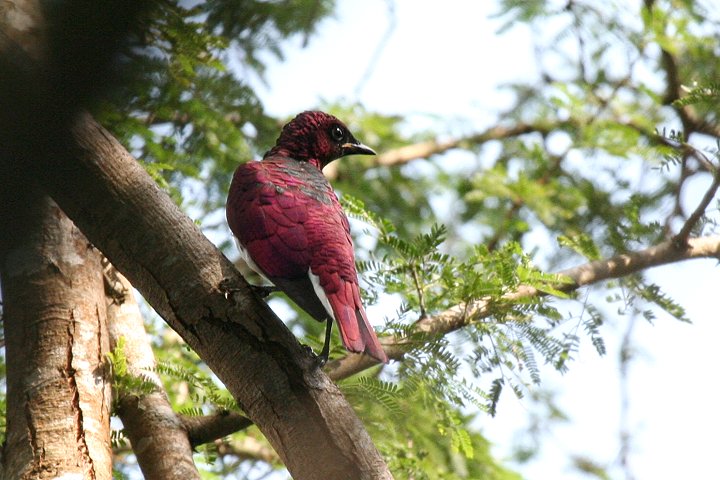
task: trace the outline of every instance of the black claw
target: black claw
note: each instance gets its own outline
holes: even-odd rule
[[[317,368],[322,368],[325,364],[327,362],[328,358],[327,354],[323,353],[319,355],[315,354],[315,353],[310,346],[305,344],[301,344],[301,346],[310,356],[314,358],[315,362]]]
[[[319,355],[315,354],[311,347],[305,344],[301,344],[302,348],[307,351],[309,355],[314,356],[317,368],[322,368],[327,362],[329,358],[330,342],[332,326],[332,320],[327,320],[326,329],[326,333],[324,341],[323,349]]]

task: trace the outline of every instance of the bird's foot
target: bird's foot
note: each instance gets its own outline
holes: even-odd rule
[[[261,298],[265,298],[274,292],[278,290],[277,287],[270,285],[250,285],[251,290],[257,295]]]
[[[328,355],[322,353],[316,357],[316,360],[317,368],[321,368],[327,363],[328,359]]]
[[[310,346],[305,344],[301,344],[301,346],[313,359],[317,368],[321,368],[328,362],[328,357],[327,353],[320,352],[322,353],[319,355],[317,355]]]

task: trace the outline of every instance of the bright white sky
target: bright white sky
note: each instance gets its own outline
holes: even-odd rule
[[[326,21],[306,49],[289,49],[286,62],[271,65],[262,97],[270,113],[286,117],[316,106],[324,100],[358,100],[370,110],[391,114],[412,115],[415,122],[433,122],[442,132],[455,135],[477,130],[494,122],[493,113],[508,105],[509,98],[495,89],[498,84],[512,80],[523,80],[536,75],[528,30],[515,29],[500,37],[495,34],[499,23],[487,20],[495,7],[488,2],[449,0],[438,2],[395,0],[397,26],[361,91],[356,90],[388,25],[387,5],[384,0],[340,1],[337,19]],[[713,261],[696,261],[653,270],[652,278],[686,308],[695,325],[686,325],[661,316],[653,327],[638,319],[633,335],[638,357],[630,371],[630,415],[628,420],[634,440],[630,460],[631,470],[638,479],[708,478],[708,472],[715,472],[716,438],[720,423],[717,405],[720,377],[709,373],[718,361],[714,353],[720,334],[717,307],[708,300],[715,288],[718,271]],[[568,374],[561,376],[547,368],[543,375],[544,385],[557,392],[556,401],[572,421],[543,436],[543,447],[537,459],[526,465],[511,465],[527,479],[588,479],[570,467],[569,456],[583,455],[609,466],[617,466],[620,422],[619,413],[618,346],[629,317],[618,317],[616,325],[603,328],[609,354],[600,359],[588,343],[579,353]],[[478,424],[493,443],[496,456],[507,456],[528,418],[532,405],[528,401],[518,402],[508,391],[503,397],[496,418],[480,417]],[[612,478],[624,478],[616,468]]]

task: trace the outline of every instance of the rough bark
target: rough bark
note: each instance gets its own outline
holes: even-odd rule
[[[10,183],[6,177],[1,217],[3,227],[0,240],[0,283],[2,287],[7,364],[7,423],[6,442],[3,449],[3,478],[52,478],[75,475],[91,479],[110,479],[113,474],[109,444],[110,391],[105,359],[108,347],[104,299],[99,254],[51,199],[24,183],[9,196]]]
[[[125,434],[129,439],[141,470],[146,480],[182,479],[186,480],[199,479],[200,475],[193,461],[192,452],[187,430],[181,420],[172,409],[161,382],[154,370],[156,363],[149,339],[146,333],[139,307],[135,299],[131,284],[108,263],[105,269],[105,281],[108,303],[108,318],[111,348],[115,349],[123,337],[123,352],[127,365],[127,375],[154,383],[157,389],[149,393],[121,390],[117,392],[118,415],[123,423]]]

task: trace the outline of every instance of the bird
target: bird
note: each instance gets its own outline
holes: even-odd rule
[[[362,302],[349,223],[333,189],[321,170],[329,163],[346,155],[376,155],[375,151],[356,139],[345,124],[334,116],[320,111],[305,111],[295,117],[283,127],[275,145],[258,161],[251,161],[240,165],[233,174],[226,205],[226,217],[243,259],[249,267],[287,296],[316,320],[327,322],[323,349],[317,358],[321,367],[328,359],[333,321],[337,323],[343,345],[348,351],[366,354],[380,362],[387,363],[388,359],[368,318]]]

